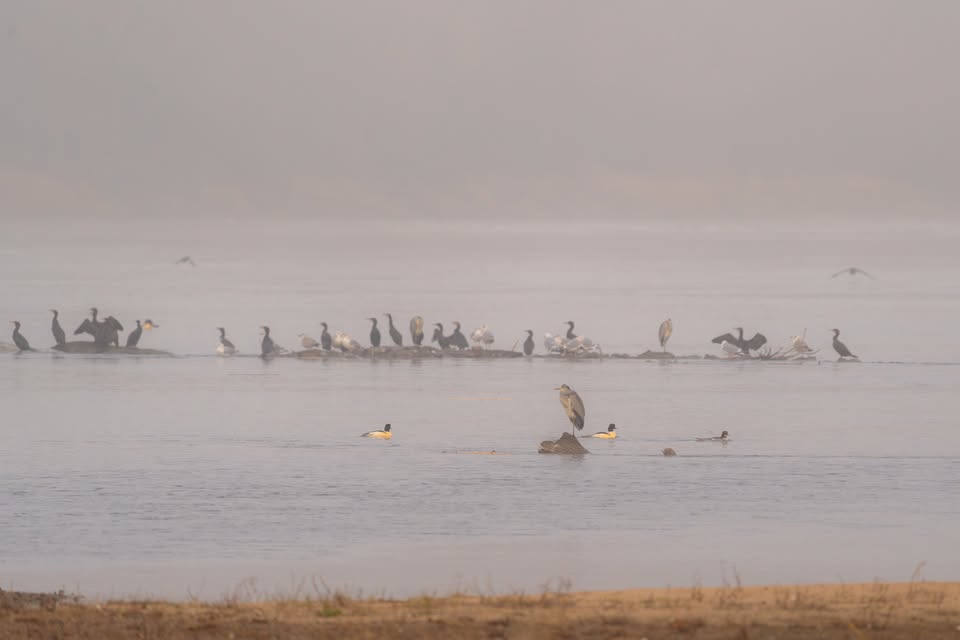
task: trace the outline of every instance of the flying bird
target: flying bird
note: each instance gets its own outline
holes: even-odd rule
[[[576,429],[581,430],[584,428],[585,416],[585,408],[580,396],[567,385],[564,384],[554,390],[560,391],[559,398],[568,418]],[[572,434],[576,437],[576,432],[572,428]]]
[[[841,270],[833,274],[830,278],[835,278],[843,274],[847,274],[851,276],[854,276],[858,274],[861,274],[870,278],[871,279],[876,279],[874,276],[857,267],[849,267]]]
[[[673,330],[672,320],[669,318],[660,324],[658,335],[660,344],[664,352],[666,344],[672,334]]]
[[[185,256],[177,260],[175,264],[186,264],[194,267],[197,265],[190,256]]]
[[[851,352],[844,343],[839,340],[838,337],[840,333],[838,329],[832,329],[834,334],[832,343],[835,350],[839,355],[841,360],[845,358],[853,358],[857,359],[858,357]]]

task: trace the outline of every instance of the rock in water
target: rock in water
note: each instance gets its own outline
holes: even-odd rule
[[[539,449],[539,453],[546,453],[576,455],[580,455],[590,453],[582,445],[577,438],[569,433],[564,432],[558,440],[541,442]]]

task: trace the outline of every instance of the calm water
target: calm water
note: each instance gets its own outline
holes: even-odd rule
[[[48,307],[58,306],[70,330],[92,303],[125,321],[149,315],[162,327],[145,335],[141,346],[172,350],[181,358],[136,358],[0,354],[0,529],[0,588],[78,590],[89,595],[223,596],[252,576],[259,591],[291,593],[315,576],[334,586],[397,594],[465,588],[487,591],[536,590],[549,580],[570,580],[575,589],[723,583],[738,574],[747,583],[908,578],[922,560],[927,579],[958,579],[960,416],[960,277],[956,228],[910,226],[818,232],[786,228],[726,230],[705,226],[539,228],[356,227],[333,238],[310,225],[195,232],[189,247],[158,224],[144,239],[111,250],[129,229],[104,238],[79,231],[53,238],[29,227],[0,242],[0,303],[5,319],[19,319],[34,346],[48,346]],[[221,324],[244,353],[257,351],[257,325],[270,324],[279,343],[293,347],[301,330],[317,334],[322,319],[366,342],[366,316],[394,311],[404,329],[410,315],[492,328],[501,348],[510,348],[526,328],[558,332],[567,318],[610,351],[638,352],[654,347],[659,320],[674,318],[673,353],[716,353],[708,339],[740,323],[779,344],[806,327],[809,343],[833,361],[828,330],[837,325],[861,364],[592,361],[311,362],[210,357]],[[569,427],[552,387],[568,382],[584,397],[590,433],[616,421],[621,438],[586,442],[593,455],[578,460],[537,455],[537,444]],[[877,281],[828,277],[850,263],[878,273]],[[393,442],[367,441],[357,435],[392,422]],[[693,441],[723,429],[734,439],[727,445]],[[176,268],[170,263],[184,253],[195,256],[197,269]],[[496,456],[455,453],[482,449],[506,454]],[[680,452],[672,460],[658,455],[668,445]]]

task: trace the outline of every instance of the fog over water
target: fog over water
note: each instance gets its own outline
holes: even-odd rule
[[[0,101],[0,321],[18,320],[36,353],[12,353],[10,332],[0,335],[0,589],[75,590],[87,595],[223,596],[251,576],[262,591],[290,593],[313,578],[370,593],[537,590],[549,580],[582,589],[703,584],[908,579],[921,561],[926,579],[957,579],[960,376],[960,223],[957,219],[958,88],[947,79],[957,58],[957,3],[723,3],[446,3],[273,3],[122,5],[95,0],[84,4],[11,2],[0,7],[0,65],[11,100]],[[536,358],[408,360],[257,358],[262,324],[280,345],[297,350],[301,332],[319,338],[321,321],[369,345],[369,317],[390,312],[406,338],[409,318],[492,329],[497,349],[518,349],[528,328],[536,334]],[[173,356],[65,355],[51,350],[50,308],[70,334],[94,305],[131,329],[139,318],[157,322],[139,344]],[[711,338],[739,327],[766,335],[775,350],[803,331],[818,357],[807,362],[727,362]],[[657,327],[670,317],[674,360],[544,358],[543,334],[564,332],[567,319],[611,355],[658,350]],[[553,389],[564,382],[580,392],[587,409],[587,434],[618,424],[616,441],[585,440],[589,457],[537,455],[537,445],[571,427]],[[861,362],[838,364],[830,340],[833,327]],[[241,351],[233,359],[215,356],[219,325]],[[386,443],[357,437],[390,422],[396,435]],[[695,442],[727,429],[731,443]],[[876,278],[833,274],[855,265]]]

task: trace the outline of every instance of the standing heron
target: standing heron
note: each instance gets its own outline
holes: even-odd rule
[[[533,330],[525,330],[528,335],[526,339],[523,344],[523,350],[525,355],[528,356],[532,355],[535,347],[535,344],[533,338]]]
[[[585,408],[580,396],[567,385],[564,384],[554,390],[560,391],[559,398],[568,418],[576,429],[581,430],[584,428],[585,414]],[[572,434],[576,437],[576,431],[572,428]]]
[[[372,323],[370,334],[370,341],[372,346],[376,348],[380,346],[381,342],[381,334],[377,326],[378,322],[376,318],[372,317],[368,318]]]
[[[265,357],[272,354],[275,350],[275,346],[274,342],[270,336],[270,328],[267,326],[261,326],[264,332],[264,335],[261,342],[261,354]]]
[[[568,321],[564,324],[568,324],[568,329],[565,336],[567,340],[572,340],[578,337],[574,332],[575,325],[573,321]]]
[[[453,321],[454,329],[453,333],[449,337],[448,341],[450,345],[462,350],[470,348],[466,337],[461,330],[461,323],[458,321]]]
[[[136,320],[136,328],[128,334],[128,337],[126,341],[126,347],[131,348],[136,348],[141,337],[143,331],[143,327],[140,320]]]
[[[390,313],[383,314],[387,317],[388,321],[388,332],[393,342],[397,346],[402,346],[403,341],[402,334],[395,328],[392,317]]]
[[[217,328],[220,334],[219,341],[217,348],[217,354],[228,356],[236,353],[236,349],[234,345],[230,340],[226,338],[225,330],[222,326]]]
[[[317,340],[306,334],[298,334],[298,337],[301,337],[301,343],[304,348],[309,350],[318,348],[321,344]]]
[[[327,323],[321,322],[320,324],[323,328],[321,335],[321,346],[323,350],[328,351],[332,351],[332,337],[329,332]]]
[[[12,338],[19,351],[32,351],[28,341],[20,332],[21,323],[18,321],[12,321],[14,328]]]
[[[411,335],[413,342],[416,346],[421,346],[424,338],[424,319],[418,315],[411,318],[409,326]]]
[[[665,352],[665,345],[672,335],[673,329],[672,320],[669,318],[660,324],[658,335],[659,335],[659,341],[663,351]]]
[[[838,329],[833,329],[834,336],[833,337],[833,347],[839,355],[841,360],[845,358],[859,358],[851,352],[844,343],[839,340],[838,337],[840,333]]]
[[[438,343],[441,349],[448,349],[450,345],[450,337],[444,336],[443,331],[443,325],[440,323],[435,323],[434,327],[435,327],[431,341]]]
[[[51,326],[51,329],[57,345],[63,345],[66,341],[66,335],[58,320],[58,310],[54,309],[50,309],[53,315]]]

